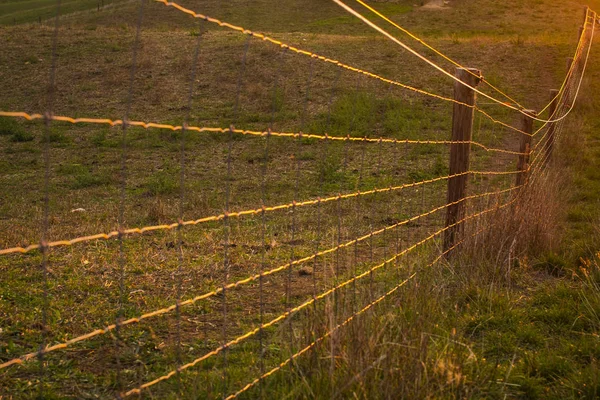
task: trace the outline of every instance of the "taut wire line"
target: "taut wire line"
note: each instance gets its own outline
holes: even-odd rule
[[[470,215],[453,224],[439,230],[424,239],[386,260],[374,266],[368,270],[341,283],[315,297],[311,298],[300,305],[285,312],[263,325],[236,338],[206,354],[160,377],[141,385],[122,394],[123,398],[136,394],[140,394],[141,391],[161,382],[169,379],[177,374],[177,373],[190,368],[207,359],[218,354],[222,351],[247,339],[255,335],[262,330],[272,326],[292,315],[311,305],[316,301],[333,294],[340,289],[363,278],[370,276],[372,272],[380,269],[393,262],[404,255],[428,242],[441,234],[451,228],[472,219],[507,206],[509,203],[499,207],[492,207],[478,213]],[[435,260],[436,263],[445,253]],[[514,189],[520,188],[516,186]]]
[[[432,93],[425,90],[416,88],[400,82],[386,78],[368,71],[348,65],[336,60],[305,50],[294,47],[263,34],[251,31],[251,30],[222,21],[196,12],[190,9],[184,7],[174,2],[166,0],[155,0],[155,1],[176,9],[195,18],[199,18],[217,25],[248,35],[252,36],[289,50],[296,53],[314,58],[321,61],[335,65],[341,68],[367,76],[414,92],[441,100],[458,104],[463,105],[470,108],[474,108],[474,106],[463,103],[451,98]],[[518,131],[517,128],[512,127],[512,129]]]
[[[387,297],[391,295],[415,277],[421,271],[416,271],[407,278],[375,300],[368,304],[360,310],[354,313],[343,322],[324,334],[280,364],[249,383],[235,393],[227,397],[226,400],[230,400],[234,399],[254,386],[262,380],[280,370],[292,361],[312,348],[317,344],[327,338],[337,330],[351,322],[356,317],[379,303]],[[429,264],[421,269],[422,270],[432,267],[447,254],[466,241],[464,238],[446,250],[433,261]],[[489,225],[474,233],[471,238],[484,232],[493,226]],[[502,206],[502,208],[512,203],[512,201]]]
[[[551,122],[556,122],[556,120],[547,120],[532,116],[522,109],[497,99],[464,82],[435,63],[422,55],[365,17],[350,7],[340,0],[331,0],[335,3],[351,14],[358,18],[373,29],[379,32],[406,50],[453,80],[466,87],[478,94],[498,104],[528,116],[537,121],[546,123]]]
[[[179,301],[179,307],[195,304],[196,302],[216,296],[224,290],[230,290],[260,279],[287,269],[294,265],[298,265],[324,255],[333,253],[342,248],[346,248],[351,246],[355,243],[365,241],[374,235],[378,235],[386,231],[393,229],[397,226],[402,226],[446,208],[451,205],[458,204],[464,201],[485,196],[497,195],[513,191],[519,188],[520,186],[499,191],[469,196],[459,200],[453,203],[447,204],[424,213],[407,219],[385,227],[334,247],[321,251],[305,257],[232,283],[214,290],[184,301]],[[117,325],[113,324],[101,329],[97,329],[91,332],[52,346],[46,347],[42,352],[44,354],[65,348],[76,343],[107,333],[115,329]],[[153,311],[142,315],[138,317],[134,317],[120,322],[119,326],[121,327],[137,323],[150,318],[172,312],[177,309],[177,304],[162,309]],[[33,352],[8,361],[0,365],[0,369],[25,362],[37,356],[40,352]],[[512,173],[520,173],[523,171],[516,171]]]
[[[71,239],[49,242],[44,245],[48,248],[70,246],[79,243],[97,240],[107,240],[119,236],[119,232],[123,235],[142,234],[150,232],[176,229],[180,226],[185,226],[196,225],[204,223],[220,221],[226,217],[231,218],[236,218],[261,214],[261,213],[289,209],[293,207],[301,207],[315,205],[334,201],[379,193],[393,192],[415,187],[465,175],[511,175],[517,173],[516,171],[499,172],[495,171],[468,171],[462,173],[434,178],[427,180],[382,188],[336,195],[327,197],[283,204],[267,207],[218,214],[191,220],[174,222],[170,224],[155,225],[125,229],[121,231],[113,231],[106,233],[100,233],[78,237]],[[40,244],[34,244],[23,247],[13,247],[0,250],[0,255],[19,253],[23,254],[40,248]]]
[[[464,69],[469,73],[474,76],[476,75],[465,67],[445,54],[435,48],[405,28],[396,23],[382,13],[372,7],[362,0],[355,0],[360,4],[375,14],[401,31],[424,46],[455,66]],[[522,109],[526,108],[517,101],[485,79],[484,76],[480,76],[481,81]]]
[[[296,132],[281,132],[248,130],[217,127],[202,127],[185,125],[173,125],[160,123],[137,121],[128,121],[125,123],[121,120],[116,120],[96,118],[74,118],[66,116],[47,116],[35,113],[31,114],[24,112],[0,111],[0,117],[6,117],[23,118],[30,121],[40,119],[47,119],[74,124],[81,124],[85,123],[94,124],[104,124],[112,126],[119,126],[123,125],[140,127],[146,129],[164,129],[174,131],[192,131],[200,133],[214,133],[227,134],[232,133],[241,135],[267,137],[265,136],[280,137],[298,139],[308,139],[342,141],[377,143],[403,143],[419,145],[432,145],[470,144],[482,149],[487,152],[495,152],[514,155],[522,155],[522,153],[503,149],[489,147],[475,141],[422,140],[381,138],[355,137],[349,135],[343,136],[335,136]],[[480,111],[491,119],[490,115]],[[502,124],[499,120],[494,122]],[[510,128],[509,124],[505,126]]]

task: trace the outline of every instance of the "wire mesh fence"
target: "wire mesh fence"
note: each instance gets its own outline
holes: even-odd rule
[[[52,64],[42,111],[0,111],[0,116],[24,122],[14,130],[37,137],[43,162],[30,164],[27,157],[14,156],[15,173],[6,176],[9,188],[20,185],[26,190],[12,194],[7,204],[9,218],[1,221],[2,284],[11,287],[3,301],[3,325],[0,367],[4,389],[32,385],[30,391],[76,397],[93,387],[102,396],[137,397],[256,398],[275,388],[292,388],[294,378],[322,371],[329,386],[344,387],[335,377],[336,360],[342,350],[340,332],[384,311],[395,294],[462,245],[492,228],[493,215],[515,206],[526,187],[542,175],[579,92],[593,38],[596,14],[588,10],[574,60],[552,107],[534,116],[536,127],[531,133],[476,104],[472,141],[445,140],[452,120],[452,105],[471,107],[446,95],[440,95],[283,43],[277,39],[197,13],[174,2],[162,1],[140,3],[128,72],[127,86],[118,90],[126,101],[100,117],[71,114],[60,87],[60,0],[52,34]],[[177,97],[164,122],[147,122],[135,102],[142,96],[155,96],[144,91],[144,76],[156,53],[144,51],[143,22],[154,6],[166,7],[201,24],[184,48],[189,58],[184,66],[169,66],[164,76],[178,75],[177,85],[167,95]],[[447,201],[448,183],[458,175],[449,174],[449,147],[469,145],[471,157],[468,192],[457,202]],[[212,24],[234,33],[215,44],[233,57],[220,57],[210,36],[202,33],[203,24]],[[505,100],[474,89],[519,117],[524,108],[489,83]],[[444,233],[459,225],[466,231],[450,248],[442,248]],[[460,203],[465,213],[456,223],[446,224],[447,208]],[[519,138],[524,135],[534,138],[530,148],[519,149]],[[518,157],[529,157],[522,171],[515,169]],[[527,173],[525,184],[515,184],[517,175]]]

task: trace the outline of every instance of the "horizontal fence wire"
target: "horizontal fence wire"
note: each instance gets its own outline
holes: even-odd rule
[[[308,345],[295,353],[281,363],[244,386],[241,389],[225,398],[227,400],[233,400],[249,390],[261,381],[265,379],[279,371],[291,362],[305,353],[312,349],[321,342],[336,332],[336,331],[352,322],[356,317],[362,314],[396,292],[408,283],[418,275],[419,271],[412,273],[409,277],[403,280],[391,289],[370,303],[324,334],[316,339]],[[421,268],[421,271],[432,267],[448,254],[457,248],[462,244],[466,242],[467,238],[460,240],[437,257],[429,264]],[[492,224],[490,224],[471,235],[470,238],[474,237],[492,228]]]
[[[503,123],[493,118],[487,113],[476,106],[463,103],[454,99],[433,93],[390,79],[381,76],[371,72],[345,64],[339,61],[305,50],[292,46],[273,38],[227,22],[198,13],[190,9],[186,8],[175,2],[164,0],[153,0],[166,6],[172,7],[188,15],[220,26],[226,28],[263,40],[298,54],[308,56],[323,62],[332,64],[342,68],[398,87],[440,100],[472,108],[481,113],[495,123],[499,123],[508,128],[522,134],[528,134],[521,130],[508,124]]]
[[[180,374],[218,355],[224,356],[223,398],[237,398],[314,348],[363,314],[394,294],[421,273],[435,265],[452,251],[473,237],[492,228],[493,221],[479,229],[479,219],[485,215],[505,209],[516,202],[526,190],[547,169],[551,146],[561,138],[566,118],[575,107],[587,68],[596,27],[597,14],[588,7],[584,24],[571,65],[556,96],[541,111],[530,115],[522,105],[481,76],[484,83],[509,101],[502,100],[468,85],[340,0],[331,0],[365,23],[432,67],[494,103],[512,111],[515,111],[543,124],[532,134],[495,118],[476,104],[469,105],[451,98],[426,91],[303,49],[292,46],[266,35],[201,14],[184,7],[174,1],[156,0],[155,1],[190,16],[281,47],[283,55],[286,50],[422,95],[472,109],[493,123],[512,131],[535,138],[535,144],[524,152],[491,147],[476,141],[423,140],[346,136],[293,132],[272,131],[272,122],[267,130],[240,130],[233,124],[227,128],[179,125],[123,119],[58,117],[49,111],[44,114],[0,110],[0,117],[21,118],[29,121],[43,120],[47,127],[50,122],[120,126],[125,140],[125,128],[162,129],[176,131],[228,135],[228,181],[230,177],[232,135],[266,138],[276,137],[298,141],[306,139],[325,142],[323,153],[326,156],[328,141],[363,144],[472,146],[490,153],[497,153],[502,163],[510,158],[506,156],[519,156],[528,160],[523,169],[514,171],[471,170],[410,183],[357,191],[363,177],[362,165],[356,191],[230,212],[227,204],[224,212],[184,221],[182,207],[177,222],[126,228],[120,224],[119,230],[48,242],[43,238],[40,243],[0,249],[0,255],[22,254],[41,250],[45,258],[49,249],[81,243],[118,238],[123,252],[123,241],[127,235],[140,235],[159,231],[177,231],[179,246],[178,289],[175,303],[162,308],[160,306],[144,307],[155,310],[127,319],[117,317],[114,323],[62,341],[44,340],[36,351],[13,358],[0,364],[0,370],[38,359],[42,365],[46,354],[65,349],[109,333],[114,338],[117,349],[123,328],[175,312],[177,318],[177,362],[165,369],[168,372],[156,372],[157,378],[143,382],[151,377],[124,384],[120,381],[114,389],[119,399],[136,395],[141,397],[144,391],[162,382],[177,379],[177,391],[184,390],[180,387]],[[406,271],[407,279],[395,280],[391,289],[379,290],[376,293],[384,293],[373,301],[373,293],[369,287],[369,303],[349,316],[338,318],[335,315],[328,331],[315,339],[312,336],[310,343],[295,353],[290,341],[290,356],[265,372],[261,352],[261,370],[258,376],[232,394],[227,385],[227,350],[252,338],[260,336],[262,352],[262,331],[290,321],[290,333],[292,317],[313,306],[317,310],[317,302],[326,299],[336,301],[339,291],[354,286],[360,281],[372,280],[374,272],[382,270],[425,245],[434,241],[451,229],[466,225],[468,221],[477,220],[477,231],[470,236],[454,242],[430,263],[418,267],[415,272]],[[267,266],[264,259],[259,273],[252,269],[231,279],[228,275],[229,262],[227,249],[229,245],[229,218],[261,216],[264,224],[267,213],[286,210],[295,213],[299,207],[317,206],[320,219],[321,204],[337,202],[338,211],[337,239],[319,251],[320,241],[312,253],[297,259],[292,246],[292,255],[284,260],[277,260],[272,267],[262,269]],[[221,221],[226,224],[224,278],[221,286],[213,290],[209,286],[190,294],[187,300],[181,300],[181,275],[183,270],[182,227]],[[371,232],[361,235],[360,230],[341,236],[341,200],[361,198],[423,186],[420,210],[406,213],[412,217],[391,218],[378,222],[376,227],[372,222],[368,230]],[[222,342],[205,350],[208,352],[184,364],[181,357],[181,309],[220,295],[223,307]],[[463,197],[453,202],[446,200],[443,205],[435,207],[438,203],[425,207],[425,185],[470,176],[503,176],[525,174],[527,177],[523,184]],[[458,204],[466,207],[467,201],[488,198],[487,209],[465,216],[453,223],[447,222],[443,228],[436,227],[425,233],[426,237],[412,240],[407,233],[406,247],[401,250],[397,241],[396,250],[388,253],[387,234],[398,227],[408,226]],[[318,290],[316,284],[311,298],[302,300],[294,306],[289,303],[289,279],[292,267],[332,254],[338,257],[331,283]],[[234,318],[227,312],[226,294],[229,295],[229,290],[252,286],[251,283],[260,282],[260,320],[253,329],[247,328],[228,338],[227,318]],[[263,319],[263,279],[287,271],[286,308],[283,313],[278,312],[266,322]],[[339,258],[353,246],[356,253],[358,243],[370,245],[370,259],[362,271],[357,270],[358,261],[355,254],[353,274],[338,276]],[[358,3],[445,60],[462,69],[462,65],[382,14],[362,0]],[[384,256],[376,262],[373,259],[373,238],[382,235]],[[551,103],[557,103],[553,113],[546,119],[539,116],[549,109]],[[183,171],[185,138],[182,136],[182,182],[186,173]],[[366,218],[367,213],[357,210],[356,218]],[[122,355],[117,355],[118,372],[120,375]],[[181,207],[185,190],[183,183],[181,185]],[[263,174],[266,174],[267,157],[265,157]],[[494,197],[496,202],[490,207],[490,198]],[[296,229],[294,218],[292,239]],[[126,261],[121,257],[121,269]],[[241,83],[241,74],[238,82],[238,90]],[[121,285],[121,297],[123,296],[123,286]]]
[[[166,224],[147,226],[139,228],[131,228],[120,231],[113,231],[106,233],[100,233],[78,237],[73,239],[54,241],[43,244],[34,244],[24,247],[14,247],[0,250],[0,255],[4,255],[18,253],[26,253],[43,247],[48,248],[70,246],[80,243],[98,240],[108,240],[123,235],[142,234],[152,232],[177,229],[180,226],[190,226],[210,222],[220,221],[226,218],[237,218],[245,216],[257,215],[261,213],[315,205],[336,201],[380,193],[387,193],[406,189],[467,175],[486,176],[513,175],[519,173],[519,171],[467,171],[467,172],[439,177],[412,183],[403,184],[401,185],[336,195],[323,198],[319,198],[305,201],[295,202],[234,212],[223,213],[209,216],[193,220],[188,220]]]
[[[466,67],[435,48],[413,33],[398,24],[362,0],[355,0],[361,5],[378,16],[379,17],[407,35],[450,63],[457,67],[465,70],[472,75],[476,75]],[[477,77],[485,84],[512,102],[521,109],[525,109],[527,107],[522,106],[519,102],[491,83],[482,75]]]
[[[325,255],[333,253],[343,248],[347,248],[400,226],[407,225],[417,220],[447,208],[452,205],[459,204],[468,200],[507,193],[517,189],[520,187],[512,187],[503,190],[481,194],[468,196],[458,201],[441,206],[421,214],[369,233],[357,238],[328,249],[324,250],[291,262],[249,277],[223,286],[214,290],[167,307],[144,314],[138,317],[130,318],[119,323],[118,326],[122,327],[140,322],[144,320],[169,313],[175,310],[179,307],[192,305],[198,302],[218,295],[226,290],[233,289],[261,279],[261,277],[272,275],[285,270],[295,265],[299,265]],[[58,344],[50,346],[37,352],[33,352],[0,364],[0,369],[19,364],[32,359],[41,354],[46,354],[58,350],[66,348],[72,345],[112,331],[117,328],[117,324],[112,324],[102,329],[98,329],[88,333]],[[450,228],[447,227],[436,233],[435,237]],[[511,172],[511,174],[521,173],[520,171]]]
[[[437,64],[416,51],[362,15],[347,5],[341,0],[331,0],[349,13],[360,19],[364,23],[385,36],[409,52],[425,62],[435,69],[439,71],[443,74],[449,77],[456,82],[468,88],[474,92],[488,99],[497,104],[531,117],[533,119],[540,122],[547,123],[558,122],[559,119],[552,120],[552,119],[545,120],[535,116],[531,116],[521,107],[514,106],[477,89],[477,88],[466,83]],[[584,32],[589,22],[587,17],[584,26]],[[595,25],[593,21],[591,25]]]
[[[137,388],[128,391],[122,394],[123,398],[136,394],[140,394],[142,390],[146,389],[168,379],[185,370],[193,367],[199,363],[244,340],[255,335],[263,329],[267,328],[285,319],[289,316],[311,305],[317,301],[334,293],[340,289],[349,285],[359,280],[369,276],[373,273],[428,242],[434,239],[453,227],[458,226],[474,218],[480,217],[490,212],[499,210],[513,203],[516,199],[516,195],[511,201],[502,205],[489,208],[476,214],[472,214],[435,232],[424,239],[416,243],[381,263],[374,266],[368,270],[343,282],[294,308],[280,315],[274,319],[249,332],[236,338],[208,353],[156,379],[144,384]],[[494,194],[499,194],[519,189],[525,185],[517,186]],[[371,233],[365,237],[373,236]]]
[[[214,133],[227,134],[232,133],[241,135],[265,137],[267,136],[297,139],[308,139],[370,143],[414,144],[417,145],[438,145],[469,144],[485,150],[487,152],[494,152],[513,155],[523,155],[524,153],[497,148],[489,147],[475,141],[422,140],[405,139],[401,139],[362,137],[357,137],[348,135],[344,136],[338,136],[325,134],[323,135],[299,132],[276,132],[268,130],[263,131],[247,130],[237,129],[233,127],[228,128],[214,127],[201,127],[185,125],[172,125],[160,123],[136,121],[129,121],[89,118],[75,118],[64,116],[50,116],[48,120],[66,122],[73,124],[104,124],[112,126],[121,126],[125,125],[139,127],[146,129],[154,128],[175,131],[188,131],[202,133]],[[39,114],[30,114],[23,112],[18,112],[0,111],[0,117],[8,117],[23,118],[30,121],[40,119],[47,119],[46,116]]]

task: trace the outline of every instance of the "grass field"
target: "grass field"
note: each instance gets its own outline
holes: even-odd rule
[[[121,211],[125,228],[174,223],[222,213],[226,206],[237,211],[394,186],[448,175],[448,146],[426,144],[406,145],[401,140],[448,140],[451,126],[452,105],[395,87],[196,20],[156,2],[99,1],[63,1],[58,43],[54,107],[55,115],[121,119],[130,107],[128,119],[197,126],[297,132],[399,140],[397,144],[261,137],[148,129],[77,125],[0,118],[0,247],[26,246],[40,242],[46,192],[49,199],[49,241],[117,230]],[[594,47],[578,107],[568,122],[554,162],[556,178],[532,198],[538,214],[526,214],[522,246],[503,248],[505,238],[515,233],[499,230],[469,243],[461,258],[427,269],[383,303],[255,387],[241,397],[326,398],[594,398],[600,395],[599,341],[600,281],[598,102],[594,95],[600,86],[598,50]],[[182,229],[181,254],[177,229],[125,237],[122,249],[118,240],[98,240],[50,250],[45,270],[39,251],[0,257],[0,363],[37,350],[42,342],[56,344],[113,323],[119,317],[134,317],[198,295],[385,228],[446,203],[446,180],[426,185],[266,213],[203,223]],[[38,360],[0,370],[0,399],[43,398],[109,398],[156,378],[277,316],[379,263],[443,227],[443,210],[278,272],[160,317],[153,318],[46,355],[41,368]],[[485,78],[535,110],[544,106],[565,75],[565,59],[574,53],[582,6],[578,1],[452,1],[446,9],[422,9],[418,1],[373,2],[374,6],[461,63],[482,69]],[[354,312],[439,256],[440,239],[435,239],[277,324],[231,348],[142,393],[149,398],[222,398],[277,365]],[[355,20],[330,1],[185,1],[181,5],[395,80],[451,98],[453,83]],[[0,1],[0,110],[40,113],[46,109],[52,50],[54,1]],[[474,140],[491,147],[518,150],[520,136],[476,114]],[[482,171],[514,171],[517,158],[473,148],[471,168]],[[469,195],[512,187],[514,175],[477,177],[469,184]],[[479,98],[479,107],[509,124],[519,124],[519,116]],[[144,7],[134,80],[129,81],[139,5]],[[474,213],[511,197],[507,194],[470,200],[467,209]],[[452,71],[453,67],[412,41],[417,48]],[[197,45],[199,55],[190,98],[190,80]],[[45,154],[49,154],[49,186],[45,188]],[[472,221],[467,232],[480,228]]]

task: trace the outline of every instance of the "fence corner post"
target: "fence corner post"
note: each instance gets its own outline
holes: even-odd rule
[[[529,162],[531,150],[531,146],[533,127],[533,120],[532,116],[535,115],[535,111],[531,110],[523,110],[521,130],[525,133],[521,133],[520,146],[520,153],[517,168],[518,173],[516,179],[516,187],[522,186],[527,183],[529,168]]]
[[[453,107],[452,133],[451,142],[465,142],[463,143],[452,143],[450,149],[449,174],[451,176],[448,180],[448,196],[446,214],[446,220],[443,244],[444,256],[449,259],[458,238],[464,229],[464,224],[460,223],[465,214],[465,204],[462,200],[465,196],[469,167],[469,161],[471,145],[476,96],[475,91],[461,83],[462,82],[472,87],[477,86],[481,80],[481,70],[470,68],[457,68],[455,75],[460,81],[454,81],[454,98],[456,102]]]

